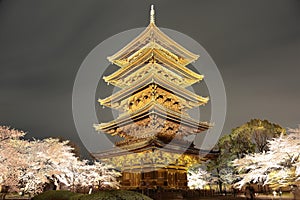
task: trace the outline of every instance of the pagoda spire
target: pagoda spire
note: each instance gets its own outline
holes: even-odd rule
[[[155,23],[155,13],[154,6],[152,3],[150,13],[150,23],[156,24]]]

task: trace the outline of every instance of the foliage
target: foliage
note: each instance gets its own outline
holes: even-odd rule
[[[265,120],[254,119],[242,126],[234,130],[234,132],[238,132],[237,137],[240,137],[245,134],[247,136],[246,139],[250,139],[254,145],[255,149],[254,151],[257,152],[263,152],[268,150],[267,141],[275,137],[279,137],[282,133],[285,134],[286,130],[279,125],[278,124],[270,123],[269,121]],[[248,154],[248,152],[245,153]]]
[[[234,129],[232,131],[229,135],[225,135],[219,142],[218,145],[222,152],[222,156],[231,157],[241,158],[246,155],[250,153],[268,151],[267,140],[280,136],[281,133],[285,133],[285,129],[277,124],[271,123],[266,120],[252,119],[251,121],[246,123],[241,126]]]
[[[282,134],[279,138],[275,138],[268,141],[268,151],[260,153],[255,153],[250,155],[246,155],[244,158],[238,159],[234,161],[234,165],[241,174],[242,179],[236,185],[237,187],[241,187],[249,182],[260,183],[264,185],[268,184],[270,187],[277,188],[300,183],[300,161],[299,157],[300,153],[300,127],[297,129],[289,129],[289,134],[285,135]]]

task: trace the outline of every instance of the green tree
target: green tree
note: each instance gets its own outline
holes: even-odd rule
[[[269,150],[267,145],[268,143],[267,141],[273,138],[279,137],[281,133],[285,134],[286,130],[279,125],[274,123],[272,123],[266,120],[254,119],[251,120],[251,121],[233,130],[231,133],[237,137],[244,137],[247,141],[248,142],[253,144],[255,148],[251,150],[250,153],[261,153]],[[233,140],[234,140],[238,138],[233,138]],[[241,140],[237,140],[235,141],[239,141]],[[250,152],[246,153],[247,154]]]

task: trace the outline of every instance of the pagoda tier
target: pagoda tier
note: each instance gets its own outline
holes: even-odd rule
[[[147,163],[147,160],[151,160],[155,159],[155,162],[150,162],[158,167],[159,163],[161,165],[168,165],[177,163],[177,164],[181,165],[181,168],[187,168],[191,165],[199,162],[200,157],[199,156],[199,149],[194,148],[193,144],[187,142],[182,146],[182,141],[178,141],[179,143],[175,142],[166,146],[166,144],[159,140],[154,138],[146,138],[126,144],[124,148],[115,148],[105,152],[98,153],[94,153],[93,155],[102,159],[103,160],[107,159],[113,161],[113,159],[119,156],[128,155],[135,152],[138,156],[131,159],[126,159],[126,157],[116,159],[115,163],[114,161],[115,166],[124,170],[125,164],[127,162],[136,162],[136,164],[143,163]],[[188,156],[187,155],[190,155],[189,159],[180,159]],[[145,159],[141,162],[138,158]]]
[[[160,74],[150,73],[145,75],[141,81],[136,81],[133,86],[129,86],[107,98],[102,100],[98,100],[102,106],[103,105],[107,106],[123,111],[127,111],[131,112],[145,105],[149,102],[154,100],[158,102],[168,108],[178,111],[185,111],[188,109],[208,103],[208,98],[202,97],[193,93],[186,89],[180,87]]]
[[[169,59],[166,55],[172,54],[169,52],[165,55],[162,54],[160,50],[150,48],[146,48],[139,53],[135,59],[135,61],[130,63],[114,73],[108,76],[104,77],[104,80],[109,83],[122,88],[131,84],[135,81],[141,79],[143,74],[148,71],[156,73],[162,73],[166,75],[173,83],[173,79],[180,80],[180,86],[185,87],[189,86],[203,79],[203,75],[198,74],[194,72],[186,67],[182,66],[177,62]],[[133,81],[131,81],[133,79],[129,77],[135,77]]]
[[[131,113],[125,113],[120,115],[116,120],[106,123],[99,124],[94,126],[97,131],[102,131],[109,134],[113,135],[118,135],[122,137],[147,137],[158,136],[166,141],[170,141],[172,139],[176,136],[180,138],[184,136],[195,134],[207,130],[210,126],[210,124],[203,122],[199,122],[188,116],[190,115],[180,113],[169,109],[159,104],[154,101],[152,101],[145,106]]]
[[[186,73],[183,71],[176,71],[174,67],[167,68],[167,67],[158,62],[153,60],[149,60],[149,62],[146,62],[137,66],[132,67],[128,67],[126,71],[124,69],[123,73],[120,73],[120,70],[116,71],[115,73],[110,76],[104,77],[104,80],[109,83],[118,87],[123,88],[124,88],[133,84],[134,82],[142,80],[144,76],[148,75],[149,74],[159,74],[165,77],[168,81],[185,88],[186,87],[191,85],[198,81],[202,80],[204,76],[203,75],[191,76],[189,75],[192,73]]]
[[[165,189],[187,189],[187,170],[190,166],[214,157],[217,154],[213,152],[201,151],[199,149],[195,148],[193,144],[187,143],[183,145],[181,141],[172,143],[167,145],[159,140],[152,138],[150,139],[144,139],[126,144],[125,147],[112,149],[108,151],[99,153],[93,153],[94,157],[119,168],[122,172],[121,184],[123,189],[143,189],[147,188],[152,189],[156,189],[159,187]]]
[[[154,22],[150,22],[148,26],[140,35],[127,45],[119,51],[113,55],[107,58],[110,62],[119,66],[124,67],[130,65],[138,59],[143,52],[154,53],[155,51],[167,58],[169,62],[170,61],[177,63],[178,66],[185,66],[194,61],[198,59],[199,56],[194,54],[187,50],[183,47],[170,38],[165,34],[156,26]]]

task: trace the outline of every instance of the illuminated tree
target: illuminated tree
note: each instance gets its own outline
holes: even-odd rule
[[[191,189],[205,189],[203,188],[207,185],[210,185],[214,180],[211,174],[209,173],[205,170],[200,167],[195,167],[197,168],[192,168],[188,170],[188,187]]]
[[[268,151],[260,153],[256,153],[247,155],[243,158],[235,160],[233,163],[236,168],[241,174],[242,180],[235,184],[237,187],[241,187],[249,182],[259,183],[265,185],[269,185],[270,187],[277,188],[286,186],[290,185],[299,184],[300,178],[300,162],[299,158],[300,150],[300,127],[297,129],[289,129],[289,134],[285,135],[283,134],[279,137],[268,141]]]
[[[103,189],[108,188],[120,188],[119,182],[117,179],[121,174],[115,170],[112,166],[97,162],[90,164],[86,161],[81,161],[77,160],[68,167],[61,170],[61,172],[54,175],[60,182],[64,184],[72,190],[74,191],[78,188],[83,187],[98,187]]]
[[[58,139],[49,138],[42,140],[25,141],[21,138],[26,134],[23,132],[8,128],[9,127],[0,126],[0,184],[3,185],[9,186],[11,191],[27,193],[38,193],[42,191],[45,183],[53,182],[58,187],[61,182],[69,188],[74,190],[78,187],[89,186],[97,186],[101,188],[118,188],[119,186],[117,179],[120,175],[120,173],[113,169],[112,166],[97,162],[91,164],[87,161],[83,161],[74,155],[74,152],[68,141],[61,141]]]
[[[110,187],[111,188],[119,188],[117,178],[120,174],[107,165],[96,162],[90,164],[85,160],[83,161],[74,155],[72,147],[68,146],[68,141],[61,141],[58,139],[49,138],[41,141],[33,141],[30,149],[30,153],[27,154],[27,161],[32,166],[24,170],[20,179],[25,185],[24,190],[29,193],[39,192],[43,189],[43,184],[50,181],[56,183],[57,190],[59,187],[58,182],[62,183],[69,188],[74,191],[79,187],[92,186],[98,186],[102,188]]]
[[[278,125],[270,122],[266,120],[252,119],[252,120],[232,130],[230,134],[222,136],[218,142],[217,147],[219,150],[219,154],[216,159],[212,160],[208,163],[208,171],[214,174],[218,178],[219,188],[222,193],[222,184],[232,184],[237,181],[238,181],[240,177],[231,162],[236,159],[240,159],[250,154],[257,152],[262,152],[268,149],[267,141],[272,138],[277,137],[282,133],[285,133],[285,129]]]
[[[56,181],[55,177],[58,176],[66,171],[69,171],[73,167],[77,167],[76,163],[80,162],[77,157],[75,157],[70,146],[68,146],[68,141],[59,142],[59,139],[48,138],[41,141],[37,140],[31,142],[28,148],[23,150],[23,156],[26,160],[28,164],[27,168],[22,171],[20,178],[21,185],[24,191],[28,193],[32,193],[41,192],[43,188],[44,183],[51,181],[55,182]]]
[[[22,137],[26,134],[25,132],[14,129],[9,128],[11,127],[4,126],[0,126],[0,141],[1,143],[6,140],[13,139],[18,139]]]
[[[19,178],[18,176],[27,165],[26,160],[23,159],[22,153],[22,149],[27,148],[29,142],[19,139],[25,135],[24,131],[20,131],[4,126],[0,126],[0,184],[3,185],[10,186],[10,191],[16,191],[18,187]]]

